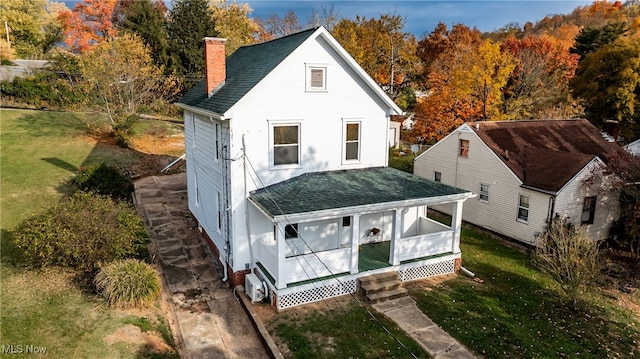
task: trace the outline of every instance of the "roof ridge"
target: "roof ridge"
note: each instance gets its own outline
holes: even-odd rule
[[[291,37],[295,36],[300,35],[307,32],[314,32],[320,27],[314,27],[316,28],[311,28],[303,30],[298,32],[285,35],[280,37],[267,40],[257,43],[242,46],[239,48],[248,48],[255,47],[272,43],[273,42],[285,39]]]

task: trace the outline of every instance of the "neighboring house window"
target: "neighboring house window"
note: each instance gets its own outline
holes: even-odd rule
[[[345,147],[344,151],[345,155],[344,159],[347,161],[359,161],[360,145],[360,122],[352,122],[350,123],[346,123],[345,130]]]
[[[487,184],[481,183],[480,186],[479,200],[483,202],[488,202],[489,200],[489,190],[490,186]]]
[[[459,141],[459,156],[464,157],[468,157],[469,153],[469,140],[465,140],[461,139]]]
[[[298,224],[296,223],[294,224],[286,225],[285,228],[285,239],[296,238],[298,237]]]
[[[434,172],[434,181],[437,182],[441,182],[441,172],[435,171]]]
[[[327,89],[326,79],[327,68],[326,66],[318,65],[307,65],[307,70],[306,91],[326,91]]]
[[[528,222],[529,217],[530,201],[530,197],[525,195],[519,195],[518,210],[518,214],[517,219],[520,221],[524,222]]]
[[[596,195],[591,197],[585,197],[584,200],[582,213],[581,220],[581,224],[586,225],[595,223],[594,222],[596,203]]]
[[[273,126],[273,166],[283,165],[299,164],[299,142],[300,136],[299,125],[279,125]]]
[[[351,216],[346,216],[342,218],[342,223],[343,227],[349,227],[351,224]]]

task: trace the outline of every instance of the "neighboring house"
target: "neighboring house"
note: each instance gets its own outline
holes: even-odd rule
[[[624,149],[628,152],[636,156],[640,156],[640,139],[638,139],[624,146]]]
[[[620,148],[616,144],[607,142],[588,120],[532,120],[526,121],[483,122],[464,124],[415,159],[414,174],[478,193],[478,197],[466,203],[463,213],[464,220],[527,244],[533,244],[537,233],[544,231],[546,223],[556,215],[567,217],[574,223],[585,225],[589,234],[596,239],[607,238],[612,222],[618,218],[619,200],[616,193],[601,191],[601,176],[596,176],[608,155]],[[584,182],[592,177],[595,181]]]
[[[400,144],[400,140],[401,124],[400,122],[390,121],[389,124],[388,145],[391,148],[398,148]]]
[[[403,281],[453,272],[460,261],[459,239],[462,205],[471,193],[387,167],[389,117],[402,112],[324,28],[320,27],[263,43],[240,48],[225,60],[224,39],[205,38],[206,77],[177,103],[184,111],[189,206],[205,238],[223,265],[226,275],[233,284],[241,284],[249,273],[258,277],[268,289],[268,298],[280,309],[355,292],[357,277],[394,270]],[[451,226],[445,226],[426,218],[426,206],[447,203],[455,210]]]

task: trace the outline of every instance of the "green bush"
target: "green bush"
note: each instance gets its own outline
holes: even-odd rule
[[[132,192],[134,192],[134,187],[133,183],[129,177],[124,175],[116,167],[104,164],[97,165],[86,168],[80,168],[77,175],[70,181],[82,191],[91,191],[103,195],[107,195],[116,200],[121,200],[132,201]]]
[[[161,285],[160,279],[157,273],[152,266],[136,259],[125,259],[112,262],[101,269],[96,276],[95,283],[98,290],[104,297],[110,306],[123,308],[142,307],[147,306],[153,303],[160,293]]]
[[[86,100],[86,95],[80,90],[78,86],[73,86],[65,80],[61,79],[54,73],[46,71],[38,71],[31,76],[22,78],[17,76],[12,82],[4,81],[0,83],[0,94],[4,97],[12,98],[16,101],[39,107],[66,108],[81,104]]]
[[[85,273],[94,273],[104,263],[119,259],[146,254],[147,233],[141,219],[132,207],[124,202],[117,202],[108,197],[85,192],[78,192],[66,199],[44,213],[30,217],[19,225],[12,235],[17,248],[22,252],[26,264],[37,267],[55,265],[75,268]]]

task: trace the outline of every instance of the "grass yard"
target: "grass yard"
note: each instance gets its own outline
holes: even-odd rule
[[[640,358],[640,311],[636,312],[623,308],[610,298],[598,293],[593,294],[578,311],[562,304],[549,278],[539,272],[530,265],[527,255],[492,238],[465,228],[462,234],[461,246],[464,266],[475,273],[485,283],[478,283],[462,275],[432,288],[413,288],[410,293],[417,302],[420,309],[445,330],[474,352],[487,358],[566,358],[573,357],[596,358]],[[640,303],[640,294],[637,290],[630,299]]]
[[[30,214],[39,212],[52,206],[70,191],[67,182],[75,173],[78,167],[103,162],[115,164],[124,167],[133,166],[145,156],[137,151],[119,149],[90,134],[88,128],[100,123],[101,118],[93,114],[80,114],[60,112],[0,109],[1,158],[0,227],[2,231],[0,247],[0,343],[5,354],[11,350],[25,352],[29,347],[45,348],[48,358],[129,358],[176,357],[166,351],[169,347],[162,338],[170,340],[169,329],[163,318],[159,307],[134,311],[112,310],[101,304],[97,297],[78,288],[73,281],[74,273],[57,268],[30,270],[17,265],[10,242],[10,231]]]
[[[428,358],[429,356],[416,342],[406,336],[392,321],[370,309],[377,319],[375,320],[361,307],[348,297],[344,297],[304,306],[300,308],[293,308],[272,317],[267,322],[269,332],[281,342],[280,349],[286,358],[396,358]],[[382,325],[388,329],[392,334],[387,333]]]

